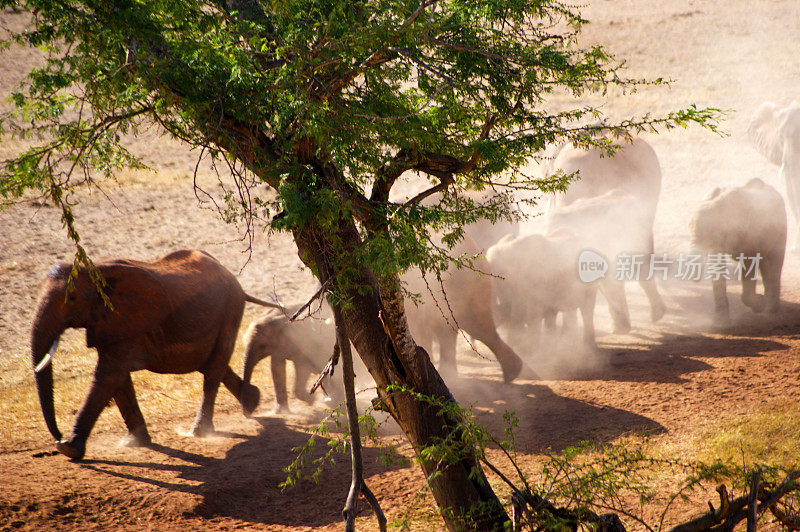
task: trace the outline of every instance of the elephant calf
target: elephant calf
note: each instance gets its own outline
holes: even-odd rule
[[[113,398],[129,431],[124,443],[131,445],[146,445],[151,441],[137,402],[130,372],[145,369],[158,373],[186,373],[197,371],[203,374],[203,399],[191,432],[197,436],[213,432],[213,408],[220,383],[224,384],[240,402],[245,412],[252,411],[259,402],[258,388],[244,383],[228,366],[246,301],[274,307],[279,305],[260,301],[245,294],[235,277],[209,254],[195,250],[179,250],[152,262],[118,259],[101,260],[94,264],[105,282],[103,290],[112,306],[105,304],[87,270],[81,266],[71,284],[69,278],[74,267],[69,263],[56,264],[41,285],[31,336],[32,356],[40,404],[48,429],[55,438],[58,451],[75,460],[84,457],[86,441],[100,413]],[[63,441],[54,414],[52,357],[61,333],[68,328],[85,328],[87,347],[97,348],[98,359],[93,381],[84,403],[78,413],[69,439]]]
[[[755,312],[768,311],[775,312],[779,309],[780,291],[780,280],[784,258],[787,233],[787,218],[784,202],[778,191],[755,177],[744,185],[726,190],[716,188],[700,203],[689,224],[693,248],[702,252],[732,255],[733,259],[743,258],[739,266],[742,285],[742,301]],[[729,321],[729,309],[726,291],[726,275],[711,275],[715,307],[715,324],[726,325]],[[761,275],[765,294],[760,296],[755,293],[755,274],[748,271],[757,267]]]
[[[243,382],[249,385],[255,365],[264,358],[271,356],[270,365],[276,401],[274,413],[289,413],[286,377],[286,362],[293,361],[295,369],[295,378],[294,391],[297,398],[312,404],[314,398],[308,392],[306,388],[310,374],[321,372],[332,354],[335,343],[335,328],[326,306],[326,310],[301,320],[290,322],[287,315],[292,315],[300,306],[288,307],[286,312],[273,312],[251,324],[245,334],[245,354],[243,370]],[[324,385],[334,397],[341,396],[339,388],[334,381]]]

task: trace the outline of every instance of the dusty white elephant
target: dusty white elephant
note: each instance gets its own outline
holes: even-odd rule
[[[777,190],[755,177],[745,185],[725,190],[716,188],[700,203],[689,224],[694,249],[708,253],[719,253],[731,255],[735,262],[738,257],[745,258],[738,264],[742,285],[742,301],[755,312],[768,311],[775,312],[779,309],[780,295],[780,279],[784,259],[787,228],[787,220],[784,202]],[[724,275],[711,277],[715,303],[715,324],[724,325],[729,322],[729,309],[726,291],[726,279]],[[756,295],[755,290],[755,271],[756,266],[764,286],[764,295]]]
[[[433,274],[423,277],[418,269],[412,269],[401,277],[409,292],[421,295],[418,305],[406,298],[406,311],[411,332],[417,342],[430,353],[433,341],[438,341],[440,361],[439,371],[446,375],[455,375],[457,371],[455,353],[458,331],[462,330],[474,339],[483,342],[492,352],[501,366],[504,380],[509,383],[520,374],[522,361],[508,344],[497,333],[493,308],[493,290],[490,265],[484,257],[477,257],[473,262],[474,271],[466,268],[459,269],[453,266],[441,274],[441,284]],[[477,246],[468,236],[450,251],[453,256],[476,256],[480,251]]]
[[[646,211],[654,217],[660,193],[662,176],[659,161],[653,148],[643,139],[636,137],[629,140],[618,138],[609,133],[606,140],[617,148],[612,156],[598,148],[586,149],[567,143],[561,146],[548,168],[549,175],[561,170],[565,174],[578,173],[578,178],[571,183],[567,190],[556,194],[554,198],[554,206],[567,205],[578,199],[598,196],[614,189],[621,189],[641,200],[647,206]]]
[[[255,366],[264,358],[270,357],[270,366],[276,403],[272,413],[286,413],[290,411],[288,402],[286,365],[290,360],[293,364],[295,371],[294,396],[308,403],[313,403],[315,397],[308,393],[311,376],[317,377],[326,365],[332,353],[335,342],[335,329],[330,308],[325,304],[309,316],[290,322],[288,318],[298,310],[301,304],[289,306],[285,311],[273,310],[263,317],[251,323],[244,336],[245,352],[243,367],[243,382],[250,383]],[[335,401],[340,401],[344,397],[339,375],[340,368],[336,368],[334,379],[327,378],[322,382],[325,389]],[[360,358],[354,356],[355,373],[365,379],[368,373]]]
[[[516,345],[527,345],[533,352],[539,346],[542,320],[549,340],[554,341],[556,334],[556,318],[559,313],[563,313],[565,329],[576,326],[575,310],[579,309],[581,313],[584,343],[591,348],[595,347],[595,333],[593,320],[597,283],[585,283],[580,280],[577,268],[582,242],[573,232],[560,231],[549,235],[533,234],[506,237],[488,250],[487,257],[495,275],[494,284],[498,321],[508,328],[510,339]]]
[[[748,132],[758,151],[772,163],[779,166],[779,175],[786,188],[786,196],[796,224],[800,225],[800,101],[796,101],[785,107],[781,107],[773,103],[764,103],[758,110],[755,116],[749,125]],[[800,251],[800,232],[799,230],[792,251]]]
[[[616,189],[623,191],[635,199],[637,220],[647,228],[647,244],[643,249],[648,256],[645,267],[649,267],[649,262],[653,252],[653,234],[652,229],[661,188],[661,168],[655,151],[645,140],[638,138],[628,140],[616,138],[609,133],[606,139],[618,147],[612,157],[598,148],[584,149],[567,143],[559,149],[547,169],[548,175],[560,171],[566,174],[578,173],[578,177],[565,192],[556,194],[552,200],[548,215],[556,208],[567,206],[578,200],[601,196]],[[660,320],[666,309],[653,279],[648,280],[643,275],[639,281],[651,304],[651,318],[653,322]],[[625,303],[623,313],[614,315],[616,331],[628,331],[630,321]],[[610,303],[613,307],[618,305]]]
[[[615,332],[624,333],[630,329],[630,318],[625,294],[624,279],[638,277],[650,303],[653,321],[657,321],[663,314],[666,307],[656,287],[655,275],[651,275],[650,262],[652,251],[652,227],[650,210],[635,197],[619,189],[615,189],[595,197],[580,198],[567,205],[559,206],[549,212],[546,226],[548,234],[569,231],[577,235],[581,250],[589,249],[599,253],[608,261],[609,269],[599,286],[609,304],[609,308],[614,324]]]

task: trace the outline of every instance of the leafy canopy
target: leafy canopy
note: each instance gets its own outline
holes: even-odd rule
[[[515,215],[511,194],[479,199],[463,194],[468,190],[546,190],[566,186],[566,179],[536,180],[524,174],[525,163],[548,144],[570,141],[604,146],[604,137],[584,134],[601,115],[597,109],[582,104],[557,112],[547,111],[548,96],[566,93],[578,98],[588,91],[605,91],[611,84],[630,89],[643,82],[619,77],[620,64],[602,47],[579,48],[576,40],[584,21],[576,9],[552,0],[212,0],[24,1],[0,0],[0,7],[30,11],[30,27],[10,39],[42,50],[47,58],[12,95],[17,111],[3,118],[1,133],[45,141],[0,166],[0,194],[9,201],[31,189],[42,191],[63,207],[65,224],[82,253],[62,190],[113,175],[119,167],[142,164],[120,144],[120,135],[155,121],[169,134],[229,165],[236,192],[228,196],[234,213],[248,218],[264,207],[249,191],[262,183],[277,191],[275,229],[297,230],[313,219],[322,227],[333,227],[342,216],[358,220],[364,243],[352,257],[378,273],[394,274],[413,264],[438,270],[449,265],[446,252],[435,247],[427,236],[432,230],[445,234],[446,245],[461,239],[463,226],[480,218],[496,219]],[[715,110],[690,108],[655,119],[648,115],[605,126],[619,133],[699,122],[714,128]],[[415,171],[427,177],[431,188],[406,203],[390,202],[389,193],[400,176]],[[445,193],[440,201],[423,201],[435,192]]]

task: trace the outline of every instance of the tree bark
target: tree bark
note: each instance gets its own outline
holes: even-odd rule
[[[348,279],[347,287],[342,289],[347,302],[342,311],[346,332],[375,381],[383,407],[393,416],[415,449],[448,530],[494,530],[504,528],[509,519],[499,500],[491,488],[472,449],[463,448],[456,463],[436,463],[422,458],[420,450],[449,438],[458,442],[459,420],[439,412],[439,408],[419,401],[409,393],[387,393],[387,386],[394,385],[442,400],[456,402],[424,350],[415,344],[408,330],[401,293],[397,285],[391,287],[380,284],[369,271],[363,269]],[[334,248],[329,237],[312,222],[294,234],[301,259],[314,270],[323,282],[336,273],[335,264],[347,264],[342,258],[351,254],[361,245],[360,237],[352,220],[342,219],[334,236],[339,247]]]

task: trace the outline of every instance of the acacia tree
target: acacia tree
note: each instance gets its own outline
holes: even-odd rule
[[[46,59],[12,95],[18,111],[4,118],[4,133],[45,140],[3,164],[0,194],[10,199],[32,189],[48,194],[61,209],[69,236],[76,242],[76,261],[89,261],[79,242],[66,196],[74,186],[111,176],[120,166],[140,164],[120,143],[120,134],[154,121],[168,134],[228,164],[236,187],[230,205],[246,217],[272,208],[271,227],[292,233],[302,259],[341,306],[344,329],[375,380],[382,407],[393,416],[413,444],[448,527],[492,529],[508,520],[470,448],[435,459],[423,451],[441,440],[453,441],[458,419],[397,389],[453,400],[425,351],[417,347],[408,329],[399,274],[413,265],[435,274],[452,264],[446,248],[463,237],[463,226],[484,217],[493,220],[514,215],[510,194],[499,194],[481,203],[465,198],[463,191],[490,186],[497,190],[542,189],[565,184],[562,180],[535,181],[521,171],[529,159],[551,142],[603,143],[601,139],[583,134],[600,112],[584,105],[552,113],[544,105],[550,94],[602,91],[612,84],[629,87],[639,82],[619,77],[617,62],[601,47],[579,48],[576,38],[584,21],[574,9],[550,0],[128,0],[0,1],[0,6],[30,11],[30,27],[10,39],[45,50]],[[659,117],[633,118],[607,127],[622,132],[711,120],[710,111],[690,109]],[[431,187],[403,204],[388,200],[394,184],[409,171],[425,175]],[[265,184],[277,193],[274,206],[251,201],[250,188]],[[445,249],[432,244],[429,233],[444,234]],[[441,191],[440,201],[420,203]]]

